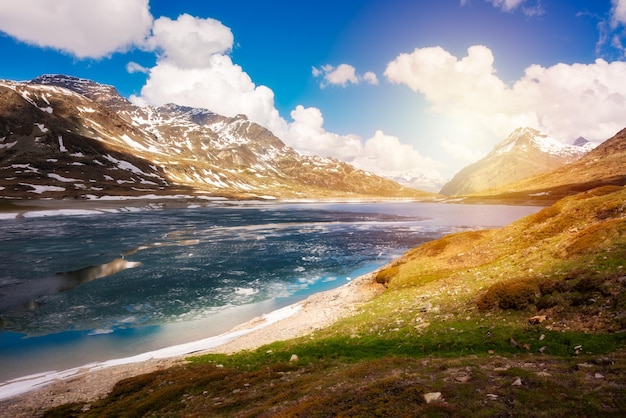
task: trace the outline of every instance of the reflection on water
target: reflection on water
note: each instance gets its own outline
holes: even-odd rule
[[[58,273],[52,276],[34,280],[23,281],[16,283],[7,285],[0,287],[0,314],[13,311],[35,308],[38,304],[39,299],[45,296],[66,291],[72,289],[81,284],[114,274],[125,269],[138,267],[142,263],[128,261],[122,258],[117,258],[110,262],[100,265],[87,267],[77,270]]]

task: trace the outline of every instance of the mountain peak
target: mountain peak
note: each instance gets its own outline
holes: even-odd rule
[[[566,144],[543,133],[535,129],[528,127],[523,127],[515,130],[502,142],[496,145],[492,151],[487,157],[501,155],[516,152],[527,152],[532,149],[544,154],[550,154],[558,157],[569,158],[571,157],[578,158],[588,151],[588,149],[578,146]]]
[[[455,175],[453,179],[442,188],[440,193],[448,195],[457,195],[473,193],[486,189],[499,186],[552,170],[577,160],[590,150],[586,147],[582,147],[566,144],[530,127],[523,127],[515,130],[503,141],[495,146],[491,152],[484,158],[466,167]]]
[[[65,88],[107,106],[119,109],[127,108],[131,103],[120,95],[118,91],[114,86],[103,84],[90,80],[77,77],[59,74],[45,74],[31,80],[28,84],[39,85],[47,85]]]

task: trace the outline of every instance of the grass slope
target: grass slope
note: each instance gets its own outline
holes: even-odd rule
[[[485,416],[626,416],[626,205],[626,188],[606,187],[563,199],[552,206],[501,229],[453,234],[413,249],[378,274],[376,279],[388,288],[383,294],[361,307],[358,313],[314,334],[296,340],[274,343],[258,350],[231,355],[208,355],[191,359],[191,363],[119,382],[108,397],[88,405],[68,404],[47,412],[47,416],[236,416],[240,417],[377,416]],[[441,392],[441,400],[427,403],[423,394]],[[527,319],[539,315],[536,325]],[[290,361],[292,354],[298,355],[297,361]]]

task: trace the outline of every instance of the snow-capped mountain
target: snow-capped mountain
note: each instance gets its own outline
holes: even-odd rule
[[[526,178],[522,180],[484,191],[472,197],[480,202],[494,201],[499,202],[506,201],[523,202],[540,201],[546,204],[570,195],[597,188],[609,186],[604,190],[609,190],[613,187],[624,187],[626,183],[626,127],[595,147],[578,160],[560,167],[553,171]],[[576,141],[584,145],[587,141]]]
[[[407,171],[398,176],[388,177],[392,180],[404,186],[428,192],[437,193],[449,180],[449,178],[445,178],[441,176],[426,175],[418,169]]]
[[[171,104],[158,107],[137,107],[119,95],[114,87],[74,77],[55,75],[39,77],[29,82],[0,81],[0,190],[5,198],[78,198],[123,195],[196,193],[237,198],[299,198],[393,196],[422,197],[426,194],[329,158],[304,156],[287,146],[268,130],[240,115],[232,118],[219,115],[210,111]]]
[[[565,144],[534,129],[525,127],[516,129],[507,139],[495,146],[493,150],[482,159],[464,168],[458,173],[441,189],[440,193],[450,196],[468,194],[518,181],[524,178],[551,171],[566,164],[576,161],[593,148],[594,144],[580,141],[583,146]]]

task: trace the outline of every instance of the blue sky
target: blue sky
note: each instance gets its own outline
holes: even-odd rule
[[[233,0],[229,1],[155,0],[0,0],[0,50],[5,58],[0,66],[0,79],[27,80],[46,73],[69,74],[116,86],[121,94],[142,105],[172,102],[206,108],[229,116],[244,113],[301,152],[335,157],[384,175],[408,175],[445,178],[484,155],[518,126],[532,126],[566,143],[581,135],[600,142],[626,126],[626,0],[318,0],[313,2]]]

